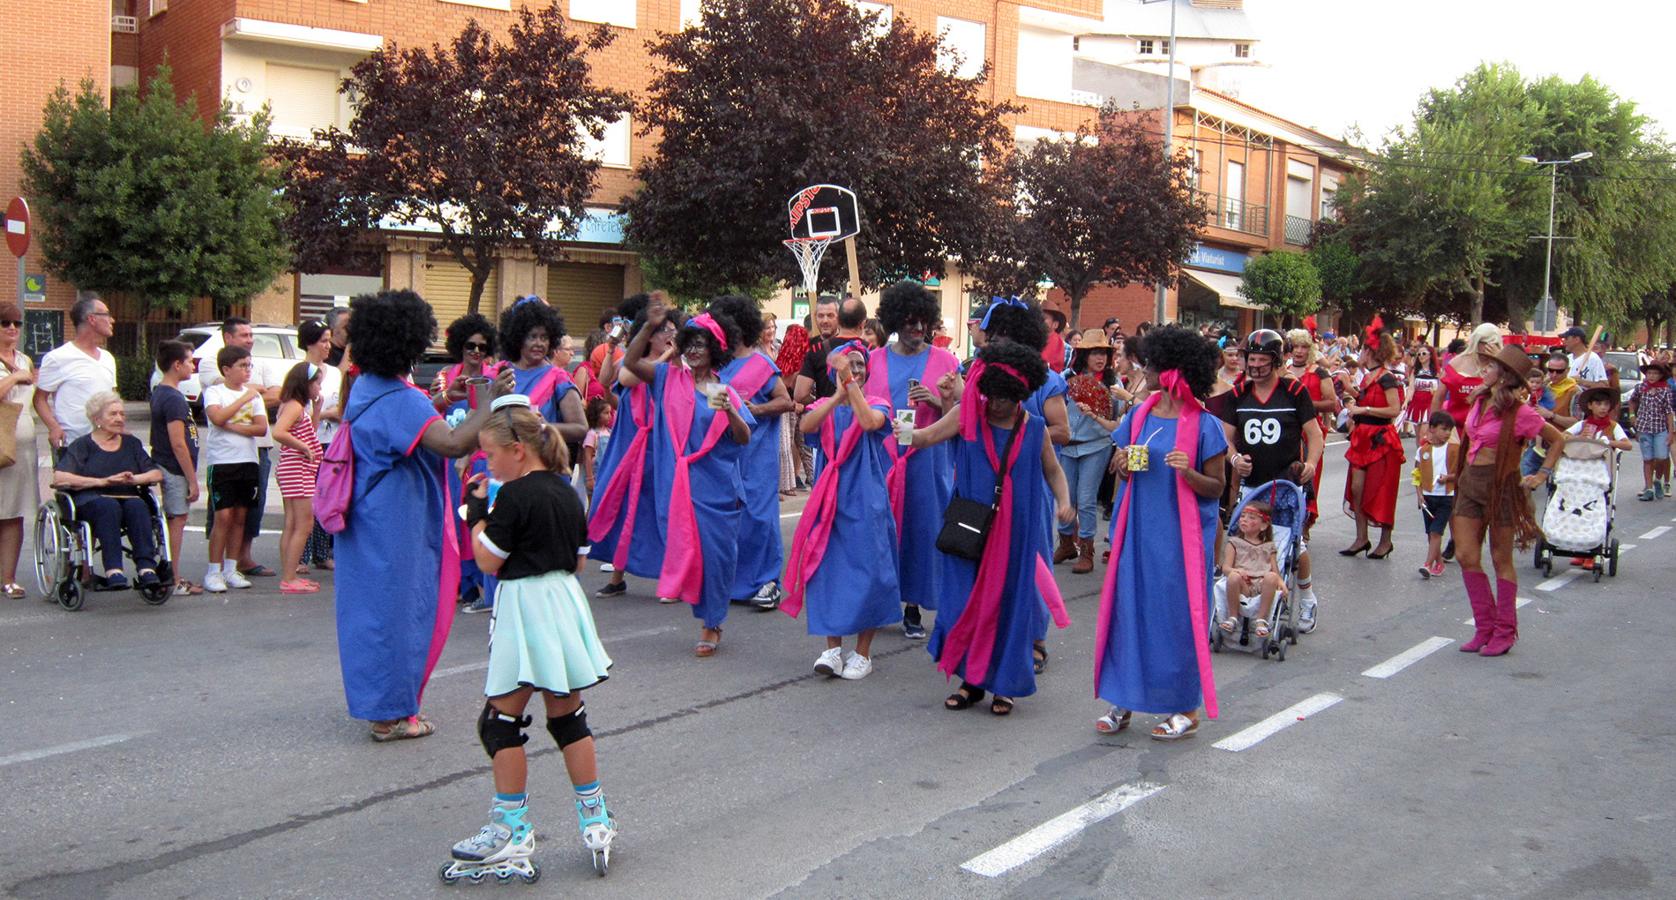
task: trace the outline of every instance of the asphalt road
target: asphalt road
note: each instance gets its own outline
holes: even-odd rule
[[[344,713],[330,594],[294,599],[267,588],[145,606],[133,595],[97,594],[75,615],[33,599],[0,603],[0,846],[10,851],[0,893],[20,897],[363,897],[497,891],[620,897],[1164,897],[1669,896],[1676,894],[1670,753],[1673,619],[1669,612],[1676,503],[1639,503],[1626,491],[1616,527],[1629,549],[1616,579],[1544,578],[1522,568],[1521,643],[1500,660],[1455,652],[1469,614],[1457,574],[1422,582],[1418,516],[1405,508],[1391,559],[1343,561],[1330,552],[1351,542],[1349,521],[1330,510],[1314,535],[1323,625],[1279,663],[1236,653],[1214,657],[1223,716],[1178,745],[1149,741],[1150,716],[1114,739],[1092,732],[1091,658],[1098,580],[1061,571],[1074,625],[1049,636],[1053,660],[1036,696],[1022,699],[1010,719],[940,709],[947,686],[920,645],[891,632],[875,643],[876,671],[863,682],[828,681],[809,672],[822,643],[784,614],[735,609],[716,659],[692,657],[698,626],[684,607],[657,606],[646,583],[593,609],[617,668],[588,699],[606,792],[623,828],[608,879],[596,878],[579,843],[563,764],[544,731],[532,731],[531,800],[541,884],[442,887],[435,876],[451,844],[481,826],[492,786],[476,735],[488,619],[460,616],[424,705],[441,730],[426,740],[377,745]],[[1342,489],[1342,446],[1332,450],[1326,493]],[[202,572],[202,542],[191,542],[187,572]],[[265,534],[257,555],[271,561],[275,537]]]

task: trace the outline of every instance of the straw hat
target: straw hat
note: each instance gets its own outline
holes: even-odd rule
[[[1478,355],[1481,362],[1494,362],[1501,366],[1504,373],[1510,378],[1513,385],[1522,385],[1535,364],[1520,346],[1509,345],[1492,354],[1480,349]]]

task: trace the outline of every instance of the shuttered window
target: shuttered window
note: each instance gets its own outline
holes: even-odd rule
[[[448,325],[468,311],[472,274],[456,261],[449,257],[429,256],[427,260],[423,297],[431,306],[437,322],[437,348],[443,344],[445,331]],[[492,269],[480,301],[479,312],[492,320],[496,317],[495,306],[498,276]]]
[[[608,307],[614,307],[623,300],[624,267],[620,265],[581,263],[558,263],[549,266],[546,299],[560,310],[569,333],[574,336],[579,347],[590,332],[596,328],[600,314]]]
[[[341,74],[335,69],[320,69],[270,63],[266,67],[266,89],[272,112],[274,130],[288,134],[308,134],[313,129],[338,124],[338,90]]]

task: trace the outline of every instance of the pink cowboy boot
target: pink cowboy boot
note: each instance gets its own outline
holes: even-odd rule
[[[1497,656],[1506,654],[1517,640],[1517,586],[1516,582],[1497,579],[1497,596],[1495,604],[1495,627],[1492,637],[1479,652],[1481,656]]]
[[[1475,632],[1473,637],[1458,648],[1462,652],[1479,652],[1491,639],[1497,620],[1495,603],[1488,577],[1483,571],[1473,572],[1463,569],[1461,573],[1470,605],[1474,615]]]

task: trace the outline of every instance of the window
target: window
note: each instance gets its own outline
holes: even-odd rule
[[[1154,52],[1154,41],[1151,39],[1143,39],[1138,42],[1138,53],[1142,55],[1152,55]]]
[[[606,124],[601,137],[597,140],[584,130],[581,136],[585,156],[590,159],[598,160],[602,166],[616,168],[627,168],[630,164],[631,125],[629,116],[626,114],[617,120]]]
[[[577,21],[592,22],[632,29],[636,27],[636,0],[570,0],[570,18]]]
[[[1016,92],[1019,96],[1050,100],[1067,101],[1072,93],[1072,38],[1061,33],[1022,27],[1018,32],[1017,53],[1017,85]]]
[[[875,33],[881,36],[889,31],[893,20],[893,6],[887,3],[867,2],[863,0],[858,0],[853,4],[863,14],[873,14],[877,16],[874,26]]]
[[[167,11],[168,7],[168,0],[150,0],[148,11],[148,18],[153,18]]]
[[[1244,195],[1245,165],[1240,162],[1229,161],[1226,165],[1226,176],[1223,187],[1223,196],[1222,223],[1223,227],[1239,230],[1244,223]]]
[[[937,20],[937,30],[940,36],[939,56],[942,66],[954,75],[964,78],[975,78],[981,74],[986,60],[986,33],[984,23],[940,16]]]
[[[273,130],[277,134],[291,136],[307,136],[315,129],[338,124],[340,72],[335,69],[320,69],[271,63],[266,64],[265,76],[267,101],[271,106]]]
[[[1190,184],[1196,189],[1201,188],[1204,160],[1204,150],[1193,150],[1193,163],[1190,175]]]
[[[1335,175],[1323,172],[1321,180],[1320,219],[1331,219],[1334,214],[1336,195],[1340,185],[1339,178]]]
[[[1243,59],[1250,57],[1251,43],[1234,43],[1234,57]]]
[[[1167,55],[1171,52],[1170,47],[1170,43],[1167,39],[1160,42],[1159,54]]]
[[[443,0],[443,2],[452,3],[458,5],[472,6],[497,10],[510,11],[511,7],[510,0]]]
[[[680,0],[679,6],[680,16],[680,26],[683,30],[698,24],[701,20],[701,0]]]

